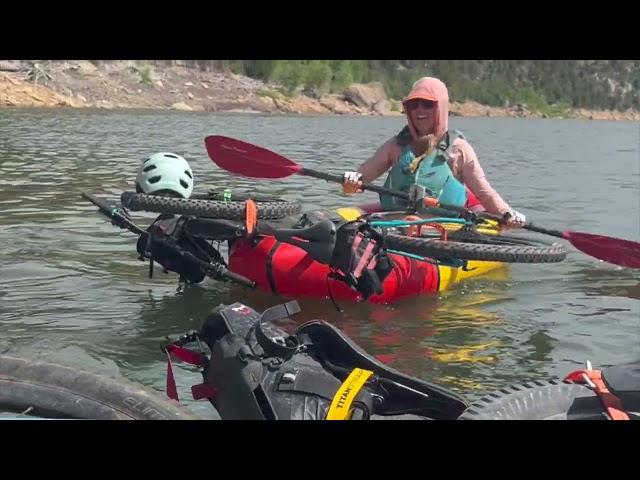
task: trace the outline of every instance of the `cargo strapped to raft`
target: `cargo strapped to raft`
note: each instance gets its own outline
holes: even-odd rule
[[[307,321],[289,334],[273,322],[288,319],[301,310],[295,300],[270,308],[261,314],[243,304],[221,305],[212,310],[199,331],[189,333],[163,347],[168,359],[167,376],[167,395],[174,400],[179,399],[171,363],[173,357],[200,368],[204,382],[191,388],[194,399],[208,399],[223,419],[311,420],[332,419],[367,420],[374,416],[410,415],[415,418],[456,419],[467,406],[461,397],[434,384],[402,374],[368,354],[335,327],[321,320]]]

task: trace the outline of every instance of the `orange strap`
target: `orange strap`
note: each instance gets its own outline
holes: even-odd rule
[[[447,232],[444,226],[440,224],[436,223],[428,223],[424,224],[420,224],[410,225],[405,228],[405,236],[417,237],[421,236],[422,228],[426,228],[430,227],[434,228],[440,232],[441,236],[441,240],[446,241],[447,239]],[[422,220],[420,217],[413,215],[409,215],[404,218],[405,221],[417,221]]]
[[[421,233],[421,229],[422,225],[418,224],[412,225],[406,227],[405,231],[405,235],[413,237],[419,237]],[[413,215],[409,215],[404,218],[405,221],[417,221],[422,220],[420,217]]]
[[[565,380],[569,380],[576,383],[589,384],[598,396],[603,404],[612,420],[629,420],[629,416],[626,413],[619,398],[610,392],[602,378],[602,374],[600,370],[586,369],[588,370],[576,370],[565,377]]]
[[[248,198],[245,203],[246,209],[246,228],[248,234],[252,234],[256,226],[257,222],[257,207],[254,201]]]
[[[439,231],[441,235],[441,240],[443,241],[447,241],[447,232],[446,228],[442,225],[438,223],[428,223],[423,226],[424,228],[431,227]]]

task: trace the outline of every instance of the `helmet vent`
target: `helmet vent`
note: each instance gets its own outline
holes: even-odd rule
[[[178,157],[178,156],[171,154],[165,154],[164,156],[166,157],[173,158],[177,159]]]
[[[148,166],[143,169],[143,173],[144,171],[145,173],[152,170],[156,168],[156,165],[150,165]]]
[[[157,176],[152,177],[147,181],[151,184],[154,184],[161,180],[161,176],[159,175]]]
[[[185,170],[184,173],[191,179],[193,179],[191,172],[187,170]]]
[[[183,188],[188,189],[189,186],[184,180],[180,179],[180,183]]]

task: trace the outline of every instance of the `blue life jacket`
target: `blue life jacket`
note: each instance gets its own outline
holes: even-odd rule
[[[426,189],[427,195],[436,198],[443,203],[464,207],[467,200],[467,194],[464,186],[454,175],[448,162],[453,142],[457,138],[464,138],[461,132],[453,131],[451,136],[449,132],[445,133],[435,149],[427,156],[419,161],[417,166],[412,164],[416,158],[410,147],[410,142],[405,145],[398,159],[389,172],[384,185],[386,188],[402,192],[408,193],[412,185],[416,184]],[[383,210],[389,211],[394,210],[404,210],[408,204],[404,200],[380,193],[380,200]]]

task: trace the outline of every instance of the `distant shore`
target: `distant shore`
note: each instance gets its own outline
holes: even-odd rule
[[[40,63],[17,61],[0,61],[0,107],[61,107],[113,109],[161,109],[187,111],[276,114],[361,115],[393,116],[402,115],[399,102],[387,99],[383,89],[375,84],[349,86],[342,94],[329,95],[317,92],[305,92],[292,96],[285,96],[276,87],[255,79],[231,73],[206,72],[174,66],[159,69],[139,66],[133,61],[108,62],[98,67],[87,61],[44,61]],[[547,116],[521,104],[505,107],[491,107],[468,101],[463,103],[451,102],[450,115],[465,117],[498,117],[543,118]],[[559,118],[574,118],[599,120],[640,121],[640,112],[629,110],[623,112],[580,109],[572,109],[564,112]]]

